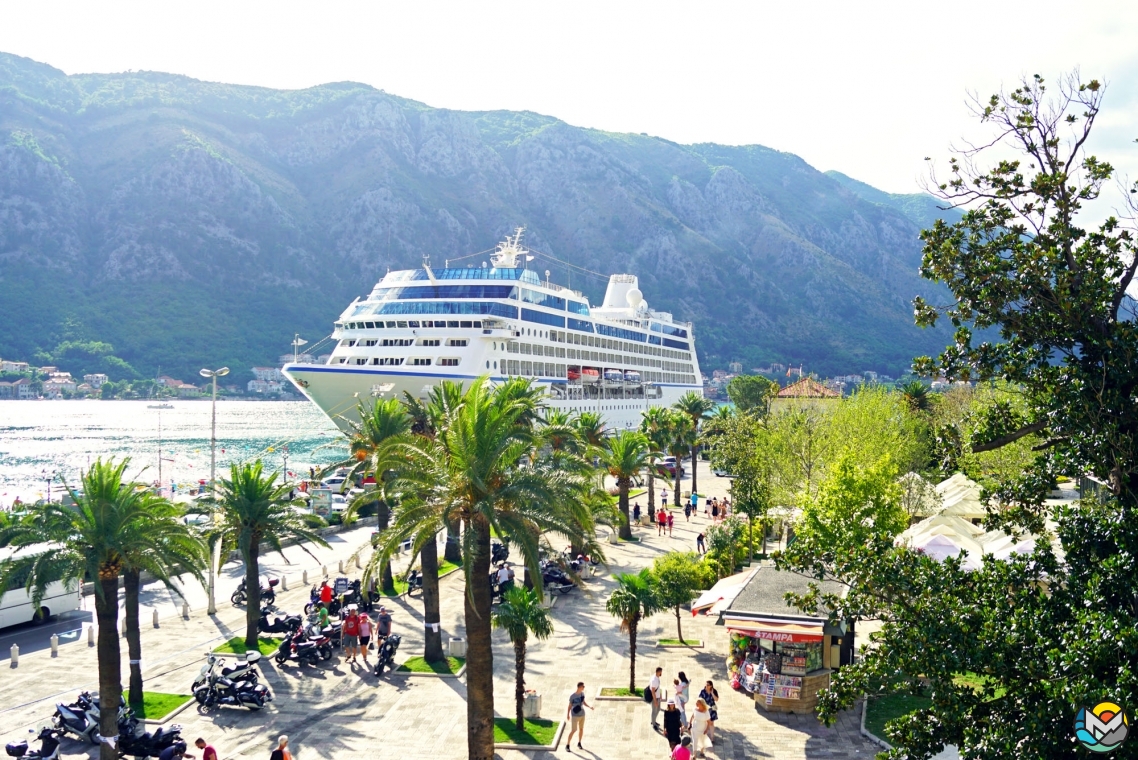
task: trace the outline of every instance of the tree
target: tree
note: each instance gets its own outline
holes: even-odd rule
[[[688,415],[677,410],[672,410],[668,419],[666,452],[675,458],[673,498],[675,507],[680,506],[680,483],[683,457],[688,454],[694,446],[697,439],[696,431]],[[696,460],[692,459],[693,479],[696,466]]]
[[[618,574],[616,578],[617,584],[606,603],[606,610],[620,621],[620,631],[628,634],[630,645],[630,672],[629,691],[635,692],[636,643],[638,626],[642,620],[654,614],[660,610],[655,597],[651,572],[647,567],[635,574]]]
[[[1128,706],[1138,702],[1138,685],[1130,664],[1138,660],[1135,603],[1138,587],[1133,558],[1138,556],[1138,411],[1132,397],[1138,385],[1138,332],[1128,296],[1138,262],[1130,194],[1107,199],[1113,168],[1085,151],[1100,110],[1103,87],[1071,76],[1050,89],[1039,76],[977,105],[979,118],[996,133],[972,143],[983,146],[949,162],[950,177],[936,186],[943,200],[967,209],[958,223],[939,222],[924,233],[923,276],[946,286],[952,297],[944,308],[916,301],[917,323],[930,326],[944,317],[956,327],[955,341],[937,358],[919,357],[915,370],[952,381],[1003,380],[1023,398],[1022,410],[1005,408],[979,417],[965,444],[967,454],[983,453],[1038,435],[1034,461],[1016,474],[1004,473],[987,490],[1002,506],[989,514],[984,528],[1037,534],[1031,554],[1000,561],[988,557],[978,569],[965,571],[956,557],[942,562],[876,537],[867,547],[812,557],[807,566],[815,577],[836,577],[849,591],[843,596],[813,593],[799,603],[819,602],[838,617],[882,620],[874,644],[857,663],[838,671],[820,702],[820,716],[828,721],[866,694],[922,691],[932,699],[928,708],[887,723],[886,733],[898,756],[926,759],[951,742],[963,757],[1069,758],[1081,755],[1072,737],[1076,711],[1105,699]],[[1094,475],[1107,485],[1099,499],[1085,499],[1076,507],[1045,503],[1056,476]],[[956,680],[963,673],[978,674],[979,686]],[[1127,209],[1128,220],[1111,215],[1110,207]],[[1114,755],[1135,757],[1133,742]]]
[[[692,494],[698,493],[697,481],[699,440],[700,424],[706,419],[707,415],[715,406],[715,402],[703,396],[702,392],[688,391],[681,396],[673,405],[674,409],[687,416],[691,420],[692,438],[690,444],[690,450],[692,473]]]
[[[740,375],[731,379],[728,384],[726,390],[731,401],[740,412],[753,413],[764,416],[769,412],[770,402],[779,390],[778,384],[760,375]]]
[[[704,573],[699,555],[689,552],[670,552],[655,559],[651,574],[656,603],[662,609],[672,609],[676,618],[678,639],[684,643],[681,624],[681,607],[693,601],[697,596],[698,589],[703,588]]]
[[[593,519],[588,506],[576,499],[580,492],[579,475],[572,471],[531,466],[533,448],[543,441],[533,427],[539,420],[526,394],[505,385],[491,391],[484,376],[473,382],[433,439],[409,442],[407,462],[392,485],[398,492],[413,495],[402,500],[387,542],[400,536],[438,532],[448,519],[462,523],[463,563],[465,579],[465,620],[468,642],[467,679],[468,757],[493,758],[493,686],[491,632],[491,602],[489,582],[491,531],[509,542],[524,561],[527,573],[540,578],[538,542],[542,533],[551,533],[571,539]]]
[[[312,542],[325,547],[329,545],[320,534],[309,528],[302,515],[293,509],[289,494],[292,489],[287,483],[277,481],[279,473],[264,474],[262,461],[231,465],[229,479],[221,478],[214,496],[221,531],[233,537],[245,563],[245,580],[247,599],[245,645],[254,651],[257,646],[260,609],[260,578],[259,567],[260,545],[265,542],[272,550],[282,554],[284,541],[295,541],[309,554],[303,542]]]
[[[647,438],[639,431],[623,431],[606,439],[604,448],[600,450],[600,460],[611,476],[615,478],[619,494],[619,509],[621,514],[620,537],[629,541],[632,537],[629,514],[629,489],[632,480],[648,462],[648,457],[651,450]]]
[[[910,520],[932,516],[943,503],[934,485],[916,472],[911,472],[903,475],[897,480],[900,487],[900,505]]]
[[[900,386],[899,390],[912,411],[917,412],[926,412],[930,409],[929,391],[929,387],[919,380],[912,380]]]
[[[734,573],[737,565],[737,554],[736,549],[743,534],[743,524],[735,515],[717,524],[709,526],[705,532],[707,551],[705,558],[715,567],[717,579],[725,577]]]
[[[524,730],[523,702],[525,693],[524,682],[526,647],[528,637],[531,633],[535,639],[542,640],[549,638],[553,632],[553,624],[548,611],[542,604],[541,598],[536,592],[521,586],[516,586],[509,590],[500,604],[493,612],[492,623],[494,627],[505,631],[514,646],[515,654],[515,692],[516,728],[520,731]]]
[[[816,495],[805,506],[796,530],[798,539],[789,551],[831,551],[838,547],[853,549],[866,545],[876,536],[894,537],[908,526],[908,516],[901,504],[901,489],[896,480],[896,468],[888,457],[867,468],[855,464],[853,457],[846,455],[834,466]]]
[[[655,520],[655,493],[656,463],[659,459],[659,452],[666,451],[669,440],[670,410],[660,406],[655,406],[650,408],[643,413],[640,429],[648,439],[652,450],[649,455],[648,480],[648,515],[651,520]]]
[[[182,518],[184,514],[182,509],[151,492],[139,489],[137,483],[132,498],[137,500],[141,517],[146,523],[147,543],[135,543],[135,551],[123,555],[123,610],[128,648],[129,670],[128,703],[134,705],[143,703],[142,656],[139,617],[139,597],[142,573],[147,572],[181,597],[181,591],[172,581],[177,576],[187,572],[202,582],[202,570],[209,560],[207,545],[192,532]]]
[[[358,422],[349,420],[349,458],[326,469],[348,468],[349,477],[357,475],[372,475],[377,484],[375,493],[363,492],[350,503],[345,519],[352,517],[366,504],[376,503],[377,530],[380,534],[388,528],[390,521],[390,505],[382,486],[399,464],[399,443],[410,434],[412,420],[405,407],[396,399],[378,400],[369,408],[361,401],[357,409]],[[390,564],[385,564],[379,571],[383,592],[395,593]]]
[[[50,502],[22,520],[7,522],[0,543],[15,548],[10,557],[0,563],[0,588],[7,588],[15,578],[24,578],[35,608],[40,606],[49,584],[60,581],[74,590],[87,578],[95,580],[95,610],[98,627],[97,658],[100,702],[104,705],[117,705],[122,697],[121,660],[118,620],[118,581],[128,560],[145,570],[161,575],[182,563],[181,541],[173,542],[173,552],[167,518],[154,519],[154,503],[133,483],[123,479],[129,460],[103,462],[100,458],[82,475],[80,491],[68,489],[76,504],[72,507]],[[99,733],[109,737],[117,735],[117,710],[107,709],[101,712]],[[117,760],[118,754],[111,745],[102,744],[99,752],[103,760]],[[53,546],[47,551],[35,555],[23,550],[37,548],[44,544]]]

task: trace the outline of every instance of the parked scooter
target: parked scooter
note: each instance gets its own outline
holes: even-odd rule
[[[260,601],[271,605],[275,603],[275,588],[279,583],[279,579],[273,578],[268,580],[268,587],[261,587],[260,592]],[[243,578],[238,587],[231,596],[231,601],[236,607],[245,604],[247,600],[246,582]]]
[[[100,718],[99,700],[89,692],[85,691],[80,693],[75,702],[65,705],[61,703],[56,705],[56,711],[52,718],[52,723],[55,728],[80,740],[95,744],[100,742],[99,726]],[[119,720],[128,714],[125,704],[125,700],[121,700],[119,708]]]
[[[142,723],[132,716],[119,723],[119,734],[116,747],[120,756],[130,755],[137,758],[158,757],[169,747],[180,744],[184,752],[186,745],[181,736],[182,725],[174,724],[168,727],[160,727],[153,733],[146,732]]]
[[[191,692],[196,696],[200,689],[207,686],[211,677],[220,676],[236,682],[247,682],[254,685],[258,683],[259,675],[255,665],[262,656],[258,651],[246,652],[243,661],[238,661],[233,668],[224,667],[225,660],[212,653],[206,653],[206,664],[202,666],[197,677],[192,685]]]
[[[384,669],[387,668],[393,670],[395,667],[394,658],[401,641],[401,636],[397,634],[391,634],[384,639],[377,652],[377,661],[374,672],[378,676],[382,676]]]
[[[503,543],[494,541],[496,542],[492,542],[491,551],[491,563],[496,565],[507,560],[509,555],[509,547]]]
[[[258,631],[264,633],[291,633],[300,628],[304,619],[300,615],[284,616],[274,616],[270,621],[270,609],[267,607],[262,609],[260,618],[258,622]]]
[[[317,640],[310,640],[302,629],[291,636],[285,638],[274,657],[279,666],[289,661],[294,661],[301,665],[308,664],[314,665],[321,661],[330,659],[333,653],[330,641],[323,637]]]
[[[547,560],[542,560],[540,566],[544,586],[564,594],[568,594],[574,586],[572,579],[567,574],[557,563]]]
[[[224,662],[223,658],[203,667],[204,680],[200,679],[194,683],[193,694],[198,703],[206,707],[221,705],[244,706],[251,710],[261,709],[272,697],[266,685],[257,682],[256,677],[239,679],[224,675],[225,671],[217,672]],[[260,653],[250,651],[251,655]]]
[[[409,573],[406,580],[407,586],[405,594],[409,596],[414,592],[421,592],[423,588],[423,577],[421,571],[417,569],[412,569]]]
[[[63,732],[48,725],[43,725],[40,730],[38,737],[40,748],[29,750],[28,741],[6,744],[5,751],[9,757],[18,758],[24,758],[24,760],[57,760],[60,756],[60,740],[63,736]],[[36,733],[34,729],[29,729],[29,733]]]
[[[342,646],[342,621],[331,622],[326,626],[321,628],[317,625],[317,621],[314,616],[310,620],[309,624],[305,627],[305,634],[309,640],[318,641],[325,638],[331,646],[338,648]]]

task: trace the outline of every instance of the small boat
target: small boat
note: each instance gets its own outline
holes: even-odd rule
[[[161,403],[159,404],[149,404],[147,408],[154,409],[174,409],[173,405],[168,403]]]
[[[581,370],[576,367],[569,367],[567,371],[567,380],[576,382],[581,380]]]
[[[604,375],[606,381],[613,382],[621,382],[625,379],[622,371],[618,369],[606,369]]]
[[[631,383],[638,383],[642,380],[639,372],[631,370],[626,370],[624,373],[624,381]]]
[[[581,371],[581,376],[582,382],[592,383],[596,383],[600,381],[600,371],[594,368],[584,367]]]

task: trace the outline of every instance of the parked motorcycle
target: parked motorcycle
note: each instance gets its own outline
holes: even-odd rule
[[[279,579],[268,579],[268,586],[260,588],[260,601],[271,605],[275,603],[275,588],[279,583]],[[233,605],[238,606],[245,604],[248,598],[246,586],[246,582],[243,578],[238,587],[231,596],[231,601]]]
[[[63,736],[63,732],[45,724],[39,731],[38,739],[41,746],[37,749],[29,750],[29,745],[27,741],[6,744],[5,751],[9,757],[20,758],[27,760],[57,760],[60,756],[60,740]],[[36,733],[34,729],[30,729],[29,733]]]
[[[285,662],[294,661],[301,665],[308,664],[314,665],[321,661],[330,659],[333,653],[330,641],[325,636],[317,640],[310,640],[302,629],[291,636],[285,638],[274,657],[278,665],[283,666]]]
[[[181,736],[182,725],[174,724],[168,727],[160,727],[153,733],[146,732],[142,723],[132,716],[119,723],[119,734],[116,747],[120,756],[130,755],[137,758],[158,757],[169,747],[180,744],[184,752],[186,745]]]
[[[574,585],[573,581],[569,576],[557,563],[547,560],[543,560],[540,565],[543,583],[545,587],[558,591],[563,594],[567,594],[573,589]]]
[[[406,580],[407,586],[405,594],[409,596],[414,592],[421,592],[423,588],[423,577],[421,571],[417,569],[412,569],[409,573]]]
[[[377,660],[374,672],[378,676],[382,676],[385,667],[394,671],[395,666],[394,662],[394,658],[401,641],[401,636],[397,634],[391,634],[384,639],[377,652]]]
[[[496,565],[507,560],[509,555],[509,550],[508,546],[501,542],[493,541],[491,548],[491,563]]]
[[[191,686],[191,692],[196,696],[199,690],[207,686],[211,677],[220,676],[236,682],[247,682],[254,685],[258,683],[259,675],[255,665],[261,657],[258,651],[247,652],[243,661],[238,661],[233,668],[224,667],[225,660],[212,653],[206,653],[206,664],[202,666],[197,677]]]
[[[99,726],[100,718],[100,709],[97,697],[92,696],[90,692],[85,691],[80,693],[75,702],[67,705],[61,703],[56,705],[56,711],[52,718],[53,727],[80,740],[95,744],[100,742]],[[127,713],[125,700],[120,700],[119,715],[120,721]]]
[[[274,616],[270,621],[270,611],[267,607],[261,610],[261,616],[258,622],[258,631],[264,633],[291,633],[301,627],[303,619],[300,615],[284,616]]]
[[[207,675],[205,681],[194,685],[194,697],[200,705],[207,707],[219,705],[244,706],[251,710],[261,709],[272,697],[266,685],[248,679],[234,680],[218,673],[215,666]]]
[[[305,629],[305,634],[309,640],[314,640],[326,639],[334,647],[339,648],[342,644],[342,622],[330,622],[330,624],[321,628],[315,620],[311,620],[309,624]]]

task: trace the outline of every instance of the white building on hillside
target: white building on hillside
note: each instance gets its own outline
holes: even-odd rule
[[[285,378],[278,367],[253,367],[252,372],[256,380],[271,382],[283,383]]]

